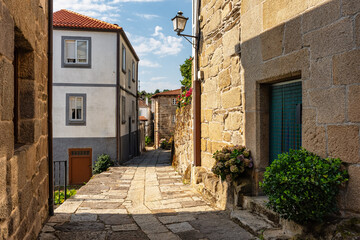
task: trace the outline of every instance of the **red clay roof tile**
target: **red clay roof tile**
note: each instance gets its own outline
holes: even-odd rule
[[[62,27],[91,29],[97,29],[114,30],[118,30],[123,29],[115,24],[111,24],[97,19],[82,15],[78,13],[71,11],[63,9],[53,13],[53,26],[56,27]]]
[[[180,95],[181,93],[181,89],[175,89],[177,90],[173,90],[164,92],[158,93],[152,96],[152,98],[154,98],[160,96],[173,96]]]
[[[139,116],[139,120],[142,121],[148,121],[148,119],[144,116]]]

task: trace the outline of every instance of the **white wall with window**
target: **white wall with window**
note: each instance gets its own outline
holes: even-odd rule
[[[115,123],[116,119],[116,87],[66,87],[56,86],[56,91],[53,91],[53,123],[54,127],[53,132],[54,138],[88,137],[116,137],[116,127]]]
[[[138,129],[137,128],[136,124],[137,124],[136,118],[138,117],[136,111],[136,98],[128,93],[124,91],[121,91],[121,107],[120,111],[122,116],[121,115],[121,136],[127,135],[129,132],[129,124],[131,124],[131,131],[134,132]],[[123,99],[126,99],[124,105],[125,103],[125,108],[124,110]],[[131,118],[131,123],[129,123],[129,118]],[[123,119],[126,121],[122,121]]]
[[[71,31],[65,30],[54,30],[53,36],[54,40],[53,45],[54,56],[53,61],[53,79],[54,83],[70,83],[105,84],[116,84],[116,33],[112,32]]]
[[[124,39],[120,35],[120,46],[119,44],[120,52],[120,61],[119,65],[120,71],[120,85],[125,88],[132,93],[136,95],[137,93],[137,89],[136,89],[138,78],[138,63],[133,54],[130,47]]]

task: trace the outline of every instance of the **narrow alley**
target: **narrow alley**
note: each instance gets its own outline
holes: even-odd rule
[[[227,213],[211,206],[202,199],[201,195],[193,191],[189,185],[184,185],[180,176],[172,167],[170,161],[170,152],[159,150],[147,152],[119,167],[113,167],[108,171],[95,176],[72,197],[55,210],[55,215],[50,218],[43,228],[39,240],[58,239],[100,239],[115,239],[119,240],[144,239],[165,240],[178,239],[243,239],[256,239],[252,235],[230,220]]]

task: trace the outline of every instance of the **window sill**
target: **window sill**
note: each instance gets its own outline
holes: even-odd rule
[[[62,66],[62,68],[87,68],[91,69],[91,64],[69,64],[63,63]]]
[[[83,121],[79,122],[81,121],[78,122],[70,121],[65,125],[70,126],[86,126],[86,122]]]

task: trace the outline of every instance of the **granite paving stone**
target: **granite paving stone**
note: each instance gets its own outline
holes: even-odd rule
[[[208,204],[199,193],[195,192],[190,185],[183,185],[181,176],[171,167],[170,152],[163,150],[152,150],[132,159],[121,166],[112,167],[107,171],[92,177],[86,185],[82,186],[76,195],[67,200],[60,206],[56,208],[55,213],[44,226],[38,238],[40,240],[84,239],[105,240],[190,240],[194,239],[203,240],[240,239],[244,240],[256,238],[231,220],[227,213]]]

